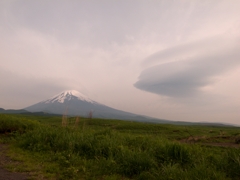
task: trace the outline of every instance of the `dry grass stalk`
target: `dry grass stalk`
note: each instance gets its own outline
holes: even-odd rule
[[[78,127],[80,121],[80,117],[76,117],[75,125],[73,126]]]
[[[65,127],[67,126],[67,117],[68,116],[64,115],[62,117],[62,126]]]
[[[91,119],[92,119],[93,115],[93,113],[94,113],[91,109],[88,114],[88,118]]]
[[[66,127],[68,124],[67,112],[68,108],[66,108],[66,110],[62,117],[62,127]]]

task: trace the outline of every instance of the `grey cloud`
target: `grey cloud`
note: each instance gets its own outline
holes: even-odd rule
[[[63,41],[77,41],[92,46],[103,46],[115,43],[122,44],[128,42],[128,37],[133,37],[136,39],[143,38],[147,35],[153,34],[153,40],[163,41],[166,43],[172,40],[176,40],[181,33],[181,39],[187,36],[193,31],[200,28],[198,27],[208,22],[210,13],[214,18],[216,14],[214,7],[220,4],[215,2],[210,5],[208,1],[200,2],[196,1],[186,2],[177,1],[175,2],[162,0],[149,2],[139,0],[137,3],[134,1],[110,1],[106,0],[100,1],[74,1],[76,0],[66,1],[62,0],[56,1],[49,1],[45,0],[37,1],[28,1],[9,1],[13,3],[7,6],[7,12],[5,16],[5,20],[10,20],[10,23],[19,26],[30,28],[37,31],[54,36]],[[208,12],[203,15],[202,11]]]
[[[151,67],[144,70],[139,77],[139,80],[133,85],[137,88],[146,91],[165,96],[172,97],[190,97],[197,94],[201,93],[201,88],[210,84],[214,83],[213,78],[239,65],[240,63],[240,51],[237,41],[230,41],[233,43],[227,43],[223,46],[221,48],[217,48],[218,52],[217,54],[215,50],[204,47],[205,51],[195,54],[194,56],[188,57],[183,60],[181,60],[159,64],[156,65],[156,62],[161,62],[169,58],[177,58],[186,52],[188,49],[190,53],[199,47],[197,43],[192,46],[187,45],[176,47],[157,53],[153,56],[150,56],[149,61],[150,64],[155,62],[155,65]],[[215,42],[215,47],[219,46],[218,41]],[[230,48],[227,46],[231,44]],[[226,42],[222,42],[223,44]],[[185,56],[183,55],[183,59]]]
[[[171,63],[167,63],[162,65],[158,65],[147,69],[142,72],[139,78],[139,81],[134,84],[135,87],[139,89],[166,96],[175,97],[190,96],[196,93],[198,88],[206,84],[206,80],[197,73],[192,73],[193,70],[186,67],[190,64],[186,63],[173,62]]]
[[[174,46],[166,49],[164,49],[151,55],[144,60],[142,64],[143,67],[147,67],[155,65],[161,63],[165,63],[171,61],[175,61],[182,60],[196,56],[202,56],[207,53],[208,54],[217,54],[221,53],[220,49],[224,51],[227,51],[228,49],[235,48],[237,40],[236,39],[231,37],[231,38],[216,36],[209,38],[205,38],[200,40],[187,43],[182,43],[184,44]]]
[[[132,35],[143,23],[143,18],[136,18],[134,14],[136,13],[140,15],[138,11],[139,7],[134,2],[126,1],[122,2],[102,1],[101,2],[89,1],[49,1],[44,0],[42,1],[17,1],[11,5],[10,11],[15,18],[15,24],[33,29],[42,33],[56,36],[58,39],[66,41],[76,41],[82,42],[86,45],[97,46],[114,42],[123,43],[126,39],[126,35]]]

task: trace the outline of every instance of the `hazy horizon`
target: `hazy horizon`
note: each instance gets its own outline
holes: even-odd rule
[[[202,121],[209,122],[222,122],[236,124],[240,124],[240,85],[239,81],[240,69],[240,0],[234,0],[191,0],[167,1],[169,0],[137,1],[119,1],[99,0],[82,1],[72,0],[33,1],[1,0],[0,5],[0,45],[1,49],[0,58],[0,84],[0,108],[9,109],[20,109],[49,98],[65,90],[73,89],[79,91],[98,102],[117,109],[138,114],[169,120],[196,122]]]

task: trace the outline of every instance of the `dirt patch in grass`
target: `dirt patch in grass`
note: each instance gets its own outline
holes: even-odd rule
[[[240,148],[240,144],[235,140],[236,138],[232,136],[222,136],[206,137],[207,136],[196,137],[190,136],[190,137],[183,139],[179,140],[179,142],[183,143],[194,144],[198,144],[210,146],[227,147],[236,148]]]
[[[201,144],[209,146],[226,147],[235,148],[240,148],[240,145],[239,144],[231,143],[225,142],[227,143],[201,143]]]
[[[7,158],[6,153],[8,148],[7,145],[3,144],[0,143],[0,180],[28,180],[30,178],[27,174],[18,172],[12,172],[8,170],[5,168],[4,167],[8,164],[12,163],[12,161],[8,156]]]

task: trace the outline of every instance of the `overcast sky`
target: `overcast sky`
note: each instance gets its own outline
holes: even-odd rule
[[[72,89],[80,91],[92,99],[111,107],[130,112],[169,120],[221,122],[240,124],[240,0],[118,0],[35,0],[0,0],[0,107],[7,109],[13,108],[17,109],[23,108],[48,98],[62,91]]]

